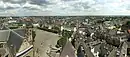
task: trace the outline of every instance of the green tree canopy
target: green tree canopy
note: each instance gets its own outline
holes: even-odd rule
[[[61,37],[57,42],[57,46],[56,44],[57,48],[62,47],[66,44],[67,38]]]
[[[73,32],[74,31],[71,31],[63,30],[62,35],[63,37],[70,38]]]

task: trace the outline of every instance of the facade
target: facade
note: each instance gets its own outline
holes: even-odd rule
[[[32,43],[32,39],[33,41],[32,34],[33,30],[29,28],[27,28],[26,31],[26,35],[24,36],[28,39],[27,40],[31,45]]]

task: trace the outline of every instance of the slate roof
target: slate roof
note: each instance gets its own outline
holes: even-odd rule
[[[25,36],[25,29],[16,29],[12,30],[14,31],[20,35],[21,36]]]
[[[97,52],[101,52],[100,48],[101,44],[97,45],[94,47],[94,52],[96,53]]]
[[[21,45],[24,39],[24,38],[21,38],[24,37],[24,34],[25,34],[25,29],[15,29],[12,31],[11,30],[0,30],[0,42],[6,42],[8,46],[7,46],[9,49],[8,52],[11,52],[13,54],[14,52],[18,52],[19,48],[21,47]],[[16,32],[16,33],[13,33]],[[21,37],[21,36],[23,36]],[[15,50],[16,49],[16,50]],[[1,52],[1,51],[0,51]]]
[[[60,57],[64,57],[68,56],[69,57],[75,57],[75,53],[74,48],[70,41],[67,41],[67,42],[62,51],[60,55]]]
[[[5,42],[9,39],[10,31],[8,30],[0,30],[0,42]]]
[[[13,33],[11,30],[0,30],[0,41],[2,41],[2,42],[4,41],[4,42],[7,42],[9,38],[17,38],[17,34],[19,34],[20,36],[25,36],[25,29],[14,29],[13,31],[14,31]],[[14,37],[10,37],[14,35]],[[15,34],[14,32],[16,32]],[[16,33],[18,33],[16,34]]]
[[[10,34],[9,39],[7,43],[10,48],[12,44],[14,49],[15,47],[17,52],[21,46],[22,42],[23,42],[23,38],[12,32],[10,32]],[[13,50],[12,48],[11,50]]]
[[[0,48],[0,56],[1,56],[5,55],[6,51],[4,48]]]

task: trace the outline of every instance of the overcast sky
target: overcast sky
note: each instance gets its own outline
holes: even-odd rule
[[[130,15],[130,0],[0,0],[0,16],[44,16],[53,15],[53,16],[57,15],[61,16],[68,15],[66,16],[75,15]]]

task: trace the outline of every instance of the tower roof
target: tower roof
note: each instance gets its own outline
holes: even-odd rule
[[[70,41],[67,41],[67,42],[63,48],[62,52],[61,53],[60,57],[67,57],[65,56],[72,57],[77,57],[75,55],[75,51],[73,46]]]

